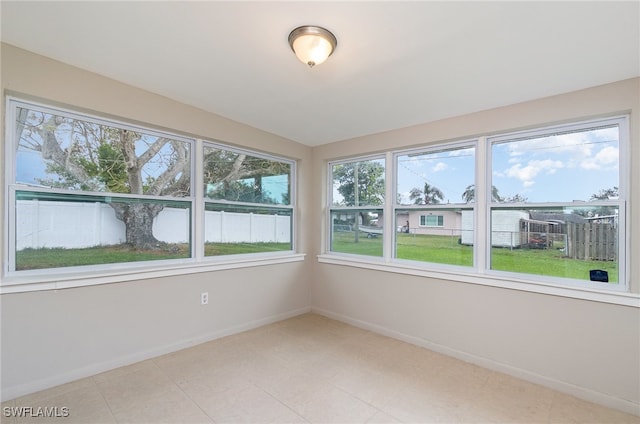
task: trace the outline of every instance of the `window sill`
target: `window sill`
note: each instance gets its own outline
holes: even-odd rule
[[[574,287],[563,287],[555,285],[516,279],[499,275],[492,274],[491,276],[457,271],[426,269],[428,268],[399,263],[389,263],[382,260],[364,259],[359,257],[324,254],[318,256],[318,263],[338,265],[416,276],[489,286],[494,287],[558,296],[640,308],[640,294],[624,292],[607,291]]]
[[[81,272],[77,270],[37,276],[33,275],[16,275],[3,278],[0,288],[0,294],[63,289],[104,284],[124,282],[137,280],[216,271],[286,263],[303,261],[306,254],[293,254],[289,253],[263,256],[241,257],[232,257],[204,262],[185,261],[179,264],[167,264],[163,266],[140,266],[120,268],[116,271],[91,271]]]

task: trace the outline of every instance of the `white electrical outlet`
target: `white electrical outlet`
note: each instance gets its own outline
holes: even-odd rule
[[[208,292],[205,292],[201,293],[201,305],[207,305],[208,303]]]

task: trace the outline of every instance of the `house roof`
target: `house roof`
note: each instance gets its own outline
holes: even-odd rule
[[[567,214],[562,213],[540,212],[530,212],[530,218],[534,220],[548,222],[571,223],[585,223],[585,217],[573,213]]]

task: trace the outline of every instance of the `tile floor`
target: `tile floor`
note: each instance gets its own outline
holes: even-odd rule
[[[66,418],[12,418],[2,417],[2,423],[175,423],[262,423],[387,423],[410,422],[441,423],[640,423],[640,418],[603,407],[424,349],[313,314],[308,314],[107,372],[3,403],[3,407],[67,407],[70,415]]]

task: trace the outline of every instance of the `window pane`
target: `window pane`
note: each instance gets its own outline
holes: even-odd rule
[[[433,152],[422,152],[399,155],[397,159],[397,196],[396,203],[400,205],[427,204],[431,205],[438,204],[472,202],[475,197],[474,185],[475,177],[475,147],[469,147]]]
[[[16,133],[19,140],[16,153],[16,182],[26,184],[72,190],[152,195],[159,196],[190,197],[190,143],[169,138],[78,119],[60,114],[54,114],[17,107]]]
[[[420,226],[433,227],[444,227],[444,215],[433,215],[433,212],[429,212],[429,215],[420,215]]]
[[[492,177],[494,189],[498,192],[493,201],[570,202],[574,200],[589,201],[595,196],[617,196],[619,184],[619,127],[615,125],[539,136],[500,143],[492,144]]]
[[[212,146],[204,146],[204,192],[206,197],[210,199],[223,200],[251,203],[290,205],[291,185],[291,163],[253,156]]]
[[[383,158],[382,159],[371,160],[338,164],[332,165],[332,206],[379,206],[384,203],[385,193],[385,167]]]
[[[190,202],[167,201],[148,201],[100,196],[67,195],[18,191],[16,195],[16,242],[15,256],[16,270],[21,270],[168,259],[187,258],[191,256],[191,243],[190,238],[191,215]]]
[[[207,202],[205,206],[205,256],[212,256],[292,250],[292,210],[287,208],[231,206]]]
[[[335,210],[331,212],[331,251],[335,252],[373,256],[381,257],[383,253],[383,218],[382,209],[377,210]]]
[[[462,266],[473,266],[473,246],[474,232],[473,209],[428,210],[430,211],[409,209],[396,211],[396,258],[410,260]]]
[[[603,206],[519,209],[491,209],[491,269],[539,275],[553,276],[584,280],[591,280],[593,270],[597,279],[606,274],[609,283],[618,284],[618,241],[619,233],[618,220],[619,210],[617,206]]]

